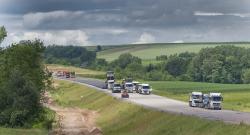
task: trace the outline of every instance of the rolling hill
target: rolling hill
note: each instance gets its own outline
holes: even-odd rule
[[[140,57],[144,61],[152,61],[157,57],[155,56],[165,55],[169,55],[188,51],[189,52],[197,52],[203,48],[210,47],[214,47],[220,45],[232,45],[244,47],[250,47],[250,43],[248,42],[236,42],[232,43],[228,42],[229,43],[171,43],[141,44],[119,45],[115,46],[102,46],[103,51],[98,52],[97,57],[106,59],[107,61],[111,61],[119,57],[119,55],[123,54],[124,53],[131,53],[132,55]]]

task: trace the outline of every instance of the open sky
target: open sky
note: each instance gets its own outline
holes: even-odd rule
[[[91,45],[102,44],[100,45],[115,44],[146,43],[165,42],[194,42],[237,41],[250,41],[250,0],[0,0],[0,26],[4,25],[8,32],[8,37],[4,43],[5,45],[23,40],[38,38],[44,41],[46,45],[52,44],[67,45]]]

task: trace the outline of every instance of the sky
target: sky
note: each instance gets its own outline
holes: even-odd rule
[[[8,32],[8,36],[3,44],[5,45],[22,40],[28,40],[41,39],[47,45],[55,44],[60,45],[77,45],[81,46],[98,45],[132,44],[149,43],[159,43],[206,42],[220,42],[243,41],[250,41],[250,0],[0,0],[0,26],[4,25]]]

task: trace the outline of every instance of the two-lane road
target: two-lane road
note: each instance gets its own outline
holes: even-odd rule
[[[135,93],[130,93],[130,98],[125,100],[145,107],[155,109],[161,111],[173,113],[177,114],[181,114],[195,116],[211,120],[218,120],[223,121],[227,123],[233,123],[238,124],[242,122],[242,123],[249,124],[250,126],[250,113],[244,112],[225,110],[211,110],[200,108],[196,108],[190,107],[189,108],[188,103],[171,99],[164,97],[152,94],[150,95],[142,95]],[[70,80],[77,83],[86,85],[111,95],[117,98],[118,98],[122,97],[120,93],[111,93],[111,91],[104,89],[102,89],[105,85],[104,81],[95,79],[77,77],[73,80]]]

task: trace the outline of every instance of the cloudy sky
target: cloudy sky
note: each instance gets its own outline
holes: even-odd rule
[[[0,25],[4,25],[8,31],[8,37],[3,44],[7,44],[22,40],[38,38],[42,40],[47,44],[74,45],[91,45],[102,44],[100,45],[117,44],[144,43],[167,42],[194,42],[237,41],[250,41],[250,0],[0,0]]]

